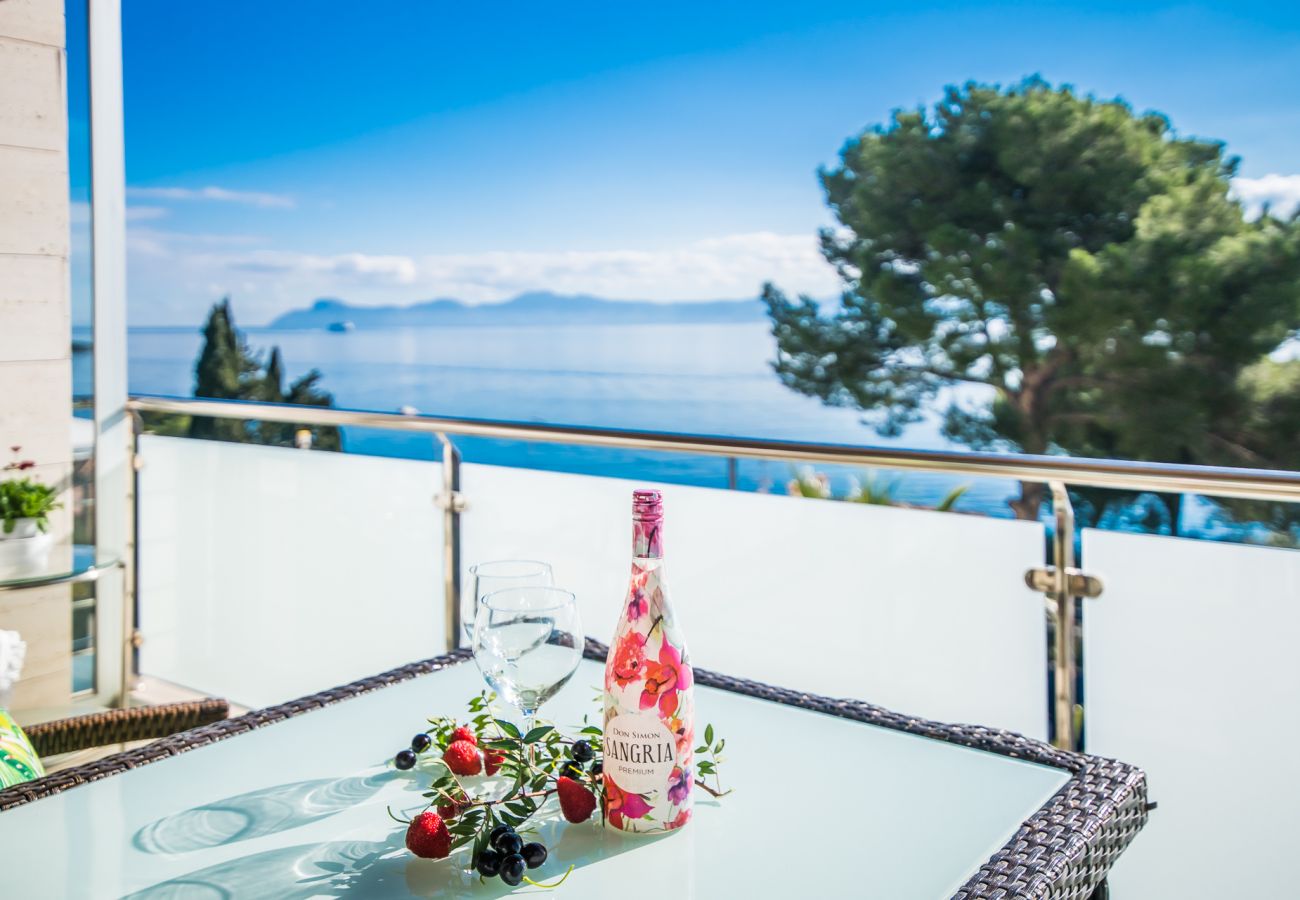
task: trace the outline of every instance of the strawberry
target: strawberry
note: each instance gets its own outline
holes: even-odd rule
[[[586,787],[579,782],[566,776],[562,776],[557,781],[557,790],[562,811],[565,819],[571,823],[580,823],[589,819],[594,811],[597,803],[595,795]]]
[[[505,756],[492,750],[484,751],[484,760],[485,774],[489,776],[495,775],[500,769],[502,764],[505,760]]]
[[[469,799],[462,794],[454,800],[443,798],[436,807],[437,814],[445,821],[455,818],[469,806]]]
[[[478,741],[477,737],[471,729],[466,726],[459,726],[451,734],[448,740],[449,744],[459,740],[465,740],[472,744],[477,745]]]
[[[445,858],[450,853],[452,838],[446,825],[439,815],[431,811],[424,811],[410,822],[406,836],[406,847],[415,855],[422,858],[437,859]]]
[[[463,740],[455,740],[450,743],[444,752],[442,758],[454,774],[462,776],[470,776],[479,774],[482,769],[482,762],[477,747],[469,741]]]

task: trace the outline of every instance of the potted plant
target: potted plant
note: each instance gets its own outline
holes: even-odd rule
[[[33,461],[16,459],[21,448],[16,446],[11,448],[16,458],[0,471],[0,516],[0,576],[20,576],[45,565],[50,547],[48,535],[49,513],[60,507],[57,488],[40,483],[25,473],[36,465]]]

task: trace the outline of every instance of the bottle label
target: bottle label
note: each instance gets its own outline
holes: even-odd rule
[[[674,736],[656,715],[643,713],[627,713],[614,716],[607,722],[604,734],[604,771],[607,778],[612,778],[623,791],[638,794],[664,790],[678,761],[677,744]]]

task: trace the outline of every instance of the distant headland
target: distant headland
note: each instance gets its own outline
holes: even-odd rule
[[[528,292],[503,302],[472,304],[451,298],[438,299],[402,306],[391,305],[379,306],[355,305],[339,299],[323,298],[316,301],[309,308],[287,312],[273,320],[269,327],[277,329],[328,329],[340,331],[394,327],[455,325],[665,324],[704,323],[720,324],[762,322],[767,317],[759,299],[665,302],[614,300],[587,295],[563,295],[546,292]]]

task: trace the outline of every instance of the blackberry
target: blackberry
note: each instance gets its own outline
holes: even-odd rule
[[[523,844],[522,840],[519,835],[513,832],[509,832],[501,837],[494,843],[494,847],[506,856],[515,855],[519,854]]]
[[[523,878],[525,869],[525,860],[518,852],[505,857],[500,866],[500,877],[507,885],[514,886],[520,884]]]
[[[528,869],[534,869],[540,866],[546,861],[548,854],[546,847],[542,844],[538,842],[531,842],[523,846],[520,852],[526,864]]]
[[[477,865],[477,870],[483,877],[494,877],[499,874],[503,857],[501,853],[496,850],[489,847],[484,849],[479,855],[479,859]]]

